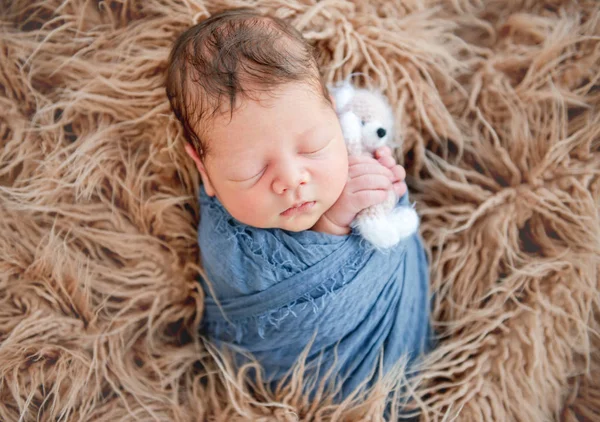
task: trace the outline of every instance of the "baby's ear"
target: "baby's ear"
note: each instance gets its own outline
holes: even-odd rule
[[[209,177],[206,171],[204,164],[200,158],[197,152],[191,144],[186,143],[185,148],[186,153],[190,156],[196,165],[199,172],[206,192],[208,196],[214,196],[215,192]]]

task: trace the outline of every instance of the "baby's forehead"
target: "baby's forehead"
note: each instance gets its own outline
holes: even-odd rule
[[[206,121],[202,128],[203,136],[202,140],[206,143],[209,151],[208,155],[215,157],[235,151],[244,144],[247,149],[249,143],[241,141],[263,140],[270,137],[281,138],[290,137],[299,140],[307,138],[324,126],[330,126],[331,122],[325,118],[323,113],[326,107],[331,108],[324,95],[312,87],[301,84],[295,84],[292,88],[289,84],[278,90],[262,92],[257,96],[246,97],[239,99],[238,106],[232,111],[228,106]],[[333,112],[332,118],[337,119]]]
[[[319,89],[316,83],[310,80],[302,80],[295,82],[282,84],[269,87],[261,86],[253,84],[248,84],[240,94],[236,95],[233,106],[229,99],[222,96],[213,98],[205,102],[210,104],[210,110],[203,122],[203,126],[208,130],[214,129],[215,127],[230,126],[242,118],[246,118],[250,115],[278,112],[277,107],[277,101],[284,96],[291,98],[306,98],[308,93],[315,102],[315,106],[320,105],[328,105],[327,98]],[[286,89],[290,87],[295,87],[295,89]]]

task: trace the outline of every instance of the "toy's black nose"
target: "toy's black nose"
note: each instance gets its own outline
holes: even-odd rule
[[[377,135],[381,138],[383,138],[386,134],[386,130],[383,128],[379,128],[376,133],[377,133]]]

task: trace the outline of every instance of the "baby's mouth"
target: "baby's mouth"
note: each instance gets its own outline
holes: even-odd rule
[[[285,217],[289,217],[294,215],[301,214],[307,212],[314,206],[316,202],[314,201],[307,201],[309,202],[305,202],[299,203],[289,208],[280,214]]]

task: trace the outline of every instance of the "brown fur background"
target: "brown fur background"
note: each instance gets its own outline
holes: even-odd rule
[[[171,43],[187,27],[226,7],[249,5],[290,20],[316,46],[325,79],[332,82],[356,71],[366,72],[395,105],[405,144],[399,156],[407,166],[410,187],[423,221],[421,229],[431,261],[432,288],[437,294],[433,315],[442,340],[414,386],[422,420],[493,421],[600,420],[600,258],[600,6],[596,0],[404,0],[310,1],[90,0],[2,1],[0,44],[0,421],[382,420],[383,400],[391,384],[382,384],[362,403],[357,399],[333,406],[325,395],[311,403],[300,395],[301,370],[288,389],[251,395],[242,379],[195,334],[201,317],[203,295],[194,279],[198,272],[196,236],[198,175],[184,153],[179,128],[171,117],[163,86],[163,74]]]

